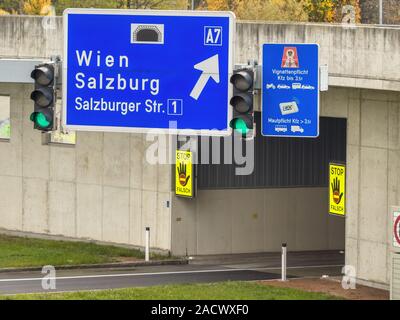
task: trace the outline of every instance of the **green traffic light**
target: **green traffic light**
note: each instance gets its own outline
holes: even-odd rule
[[[30,115],[30,120],[34,122],[37,127],[44,129],[50,127],[51,123],[52,122],[47,119],[46,115],[41,112],[35,112]]]
[[[38,113],[36,117],[36,121],[35,121],[38,126],[42,128],[46,128],[50,126],[51,123],[46,117],[43,113]]]
[[[250,129],[248,127],[246,123],[243,119],[239,118],[235,118],[237,119],[233,119],[230,123],[230,127],[239,132],[243,135],[246,135]]]

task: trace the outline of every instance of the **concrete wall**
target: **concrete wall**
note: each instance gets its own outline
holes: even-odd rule
[[[258,58],[261,62],[261,48],[263,43],[320,43],[321,53],[320,64],[329,64],[330,84],[335,86],[394,90],[400,90],[400,75],[398,71],[400,67],[400,28],[389,27],[383,28],[365,25],[352,28],[337,24],[298,23],[246,22],[237,22],[236,47],[236,63],[246,63],[248,59]],[[41,57],[45,58],[54,55],[62,55],[63,42],[62,18],[58,17],[46,24],[49,18],[22,16],[0,16],[0,57],[25,58],[33,57],[37,58]],[[53,29],[43,28],[44,25],[53,26]]]
[[[346,263],[356,267],[358,277],[371,282],[388,284],[390,279],[389,228],[388,210],[389,206],[398,204],[400,200],[399,142],[399,124],[400,94],[396,92],[387,92],[368,90],[353,90],[346,94],[337,95],[336,103],[332,103],[332,109],[347,97],[348,103],[347,113],[349,126],[348,131],[347,159],[348,169],[347,190],[348,194],[347,207],[348,214],[346,224]],[[338,113],[346,113],[345,108],[340,112],[337,108]]]
[[[400,47],[400,28],[380,28],[365,25],[352,28],[340,25],[330,24],[303,24],[251,22],[237,23],[236,53],[237,61],[244,62],[257,57],[262,62],[262,43],[318,43],[320,47],[320,65],[328,64],[329,70],[329,83],[333,86],[391,90],[400,91]]]
[[[355,266],[358,278],[366,280],[370,283],[388,284],[390,279],[389,228],[388,210],[390,206],[400,203],[400,153],[400,129],[399,125],[400,109],[400,92],[352,89],[330,88],[328,92],[322,95],[322,115],[329,116],[344,117],[348,118],[347,141],[347,206],[346,229],[346,264]]]
[[[152,231],[151,246],[166,250],[170,250],[170,209],[166,206],[170,198],[170,165],[150,165],[145,159],[146,142],[144,136],[137,134],[97,133],[78,132],[76,146],[41,145],[41,134],[33,128],[29,118],[33,106],[29,96],[33,89],[32,85],[0,84],[0,95],[10,95],[11,107],[11,138],[10,142],[0,141],[0,227],[8,229],[92,239],[140,246],[144,246],[144,228],[149,225]]]

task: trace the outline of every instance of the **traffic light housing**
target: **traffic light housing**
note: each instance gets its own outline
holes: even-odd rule
[[[233,84],[233,95],[230,102],[233,108],[233,116],[229,126],[234,130],[240,133],[245,138],[251,129],[252,131],[254,124],[254,108],[253,110],[254,80],[255,72],[254,68],[242,68],[244,69],[235,70],[229,81]]]
[[[34,101],[34,112],[30,115],[30,119],[34,124],[34,128],[45,132],[54,130],[55,124],[55,107],[57,99],[56,94],[56,64],[53,62],[37,65],[30,75],[34,80],[34,90],[31,94],[30,98]]]

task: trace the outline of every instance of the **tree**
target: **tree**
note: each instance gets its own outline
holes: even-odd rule
[[[361,18],[361,11],[359,3],[359,0],[305,0],[305,9],[307,12],[309,17],[309,21],[316,22],[342,22],[342,8],[347,5],[352,5],[355,10],[355,22],[360,22]]]
[[[379,24],[379,0],[360,0],[361,16],[361,22],[368,24]],[[400,24],[400,9],[399,0],[383,0],[383,24]]]
[[[207,0],[202,8],[202,9],[215,10],[229,10],[234,12],[239,19],[254,20],[296,21],[307,21],[308,17],[304,9],[304,0]]]
[[[304,6],[309,18],[309,21],[316,22],[333,22],[335,18],[335,5],[333,1],[331,0],[306,0]]]
[[[383,9],[384,13],[384,23],[389,24],[400,24],[400,6],[398,2],[398,0],[385,0],[384,3]]]
[[[51,5],[51,0],[27,0],[26,2],[25,0],[23,7],[23,11],[25,14],[32,15],[47,15],[49,11],[48,9]]]
[[[361,22],[361,10],[359,0],[334,0],[336,10],[335,19],[336,22],[341,22],[343,14],[346,14],[346,12],[343,12],[342,9],[349,5],[353,7],[354,8],[355,22],[357,23]]]
[[[78,0],[80,1],[74,0],[53,0],[53,4],[55,8],[57,16],[58,15],[62,15],[63,11],[67,8],[117,8],[117,1],[111,0]]]
[[[21,14],[24,12],[22,11],[23,5],[23,0],[0,0],[0,9],[5,12],[11,14]]]
[[[198,9],[206,9],[212,11],[236,11],[238,6],[243,1],[239,0],[205,0],[200,3]],[[252,2],[251,0],[248,2]]]
[[[254,6],[249,7],[247,4],[247,1],[242,1],[240,5],[237,10],[238,17],[242,19],[267,20],[272,21],[308,21],[308,16],[304,8],[304,0],[270,0],[266,1],[258,0],[253,0]]]
[[[187,10],[188,8],[188,1],[186,0],[166,0],[161,3],[161,4],[154,7],[154,9],[168,9],[183,10]]]
[[[122,0],[118,1],[119,5],[120,8],[137,9],[152,9],[157,6],[162,4],[163,0]]]
[[[187,9],[188,4],[187,0],[78,0],[53,0],[53,3],[56,9],[57,14],[61,15],[63,11],[67,8],[107,8],[130,9]]]

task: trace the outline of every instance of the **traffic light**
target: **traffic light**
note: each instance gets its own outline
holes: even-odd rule
[[[34,102],[34,112],[30,115],[30,119],[34,124],[34,128],[43,131],[51,131],[55,128],[54,114],[55,116],[56,94],[56,64],[52,62],[39,65],[37,65],[30,75],[34,80],[35,89],[31,94],[31,98]]]
[[[254,77],[255,73],[253,68],[242,68],[244,69],[235,70],[233,74],[230,79],[233,86],[233,95],[230,102],[233,108],[233,115],[232,119],[230,123],[230,127],[236,131],[242,134],[243,137],[246,137],[249,131],[253,129],[254,118],[253,101],[254,81]]]

